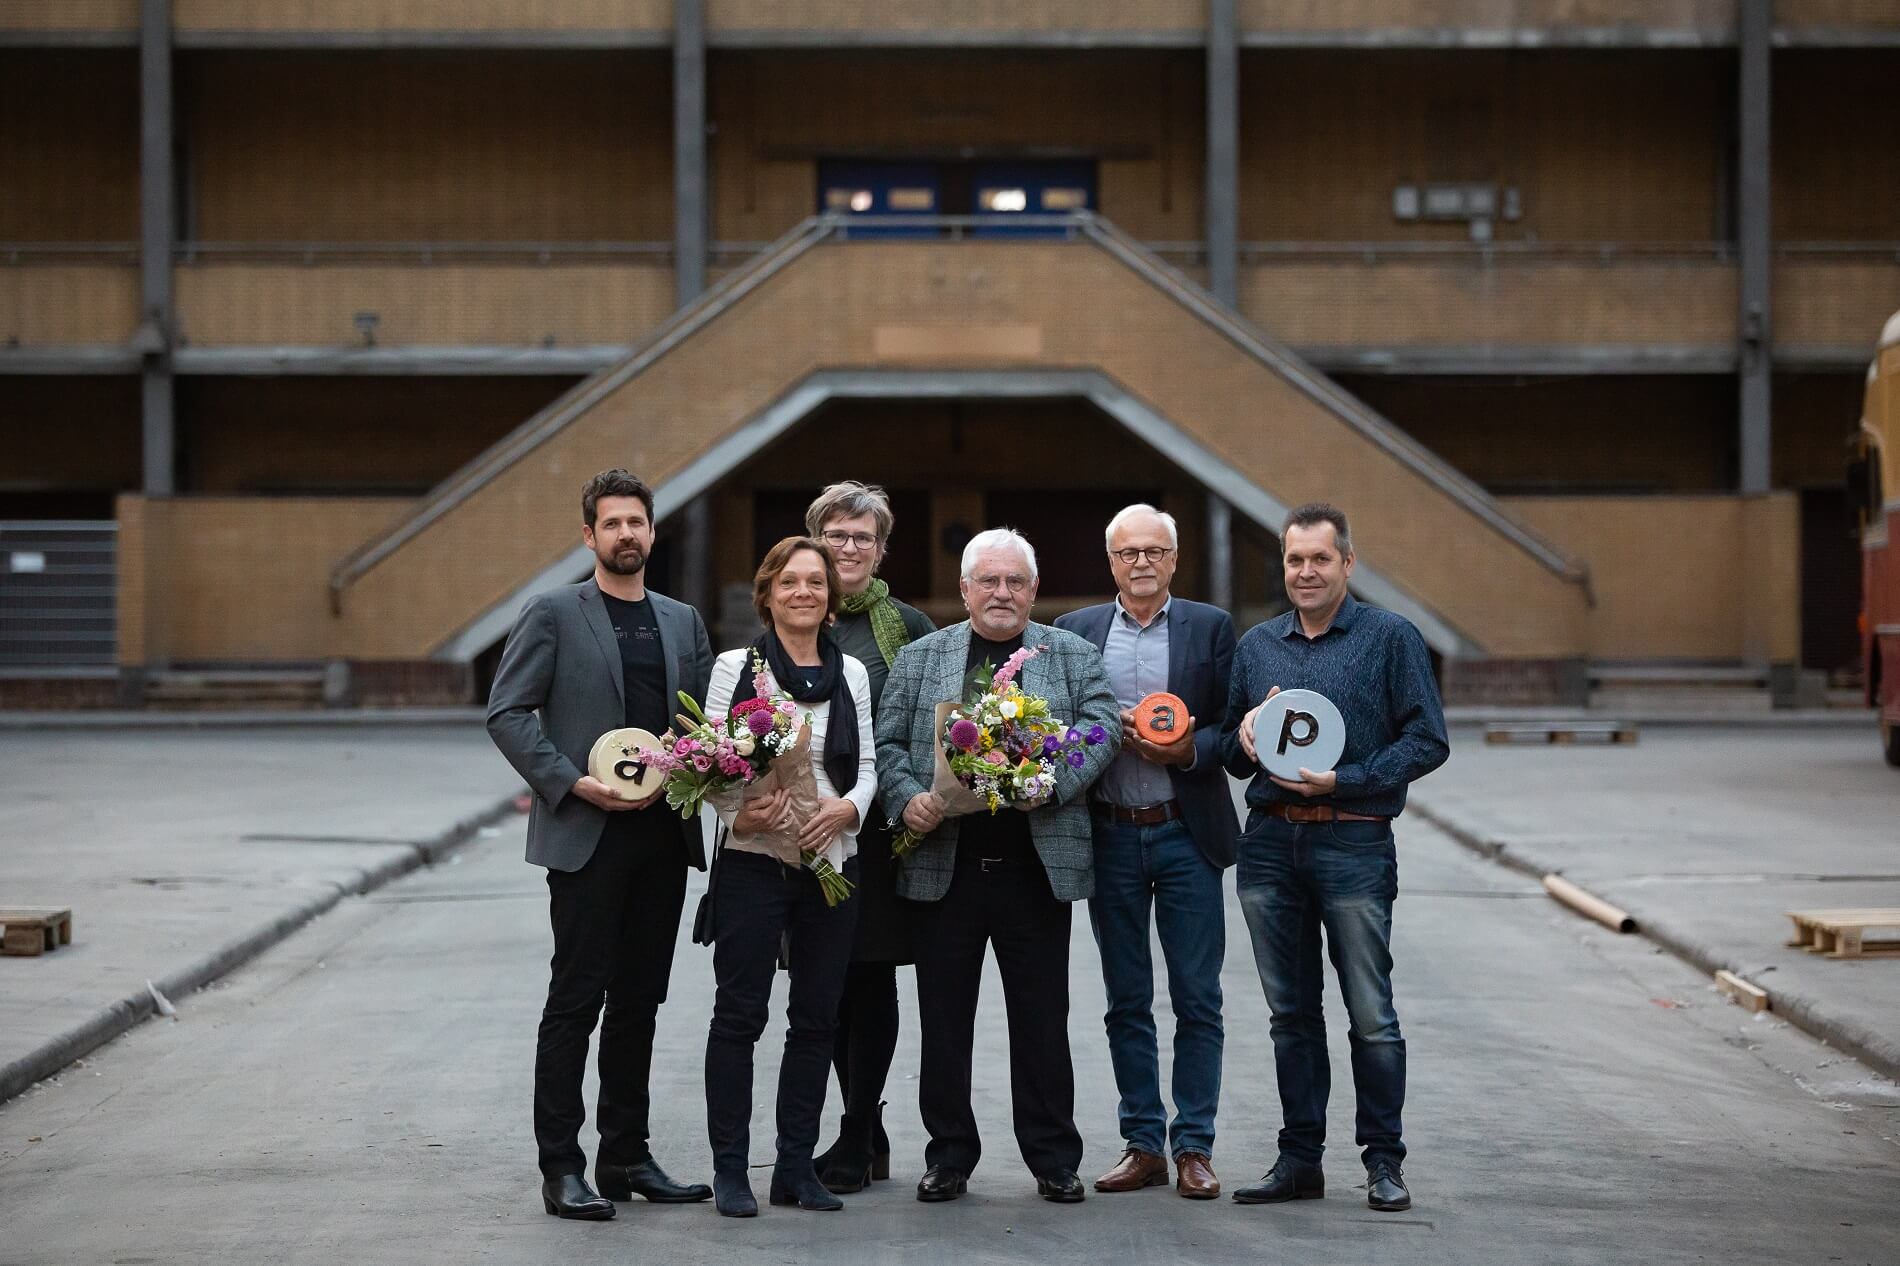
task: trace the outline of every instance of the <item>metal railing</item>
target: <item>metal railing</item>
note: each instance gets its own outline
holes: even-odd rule
[[[1571,582],[1587,586],[1587,572],[1560,551],[1516,522],[1479,486],[1321,374],[1284,345],[1221,305],[1214,297],[1139,242],[1092,212],[1045,216],[880,216],[829,214],[811,217],[666,321],[618,365],[579,385],[437,486],[404,521],[340,562],[331,574],[332,608],[341,613],[344,594],[354,583],[502,473],[813,248],[827,241],[893,243],[977,239],[993,243],[1045,244],[1053,238],[1101,247],[1214,329],[1245,354],[1269,366],[1298,389],[1547,568]],[[897,237],[893,229],[917,235]]]
[[[368,262],[427,265],[437,263],[672,263],[675,244],[659,240],[468,240],[380,241],[288,240],[284,241],[185,241],[172,248],[175,263],[182,266],[229,262],[325,264]],[[1243,241],[1237,246],[1242,264],[1351,261],[1370,264],[1425,261],[1457,263],[1594,261],[1606,264],[1663,261],[1733,264],[1737,245],[1723,241],[1513,240],[1484,243],[1449,241],[1285,239]],[[0,265],[64,262],[136,265],[140,252],[137,242],[0,241]],[[848,225],[879,229],[884,237],[894,228],[918,228],[922,218],[951,238],[996,235],[997,229],[1052,228],[1064,217],[1023,215],[936,217],[896,216],[848,216]],[[1900,240],[1776,242],[1772,253],[1778,261],[1833,259],[1900,263]],[[1170,263],[1197,265],[1206,262],[1208,249],[1204,240],[1143,240],[1142,247]],[[775,245],[767,241],[733,240],[711,242],[707,252],[715,268],[743,264]]]
[[[0,521],[0,670],[65,671],[112,668],[117,662],[116,582],[118,529],[115,521]]]

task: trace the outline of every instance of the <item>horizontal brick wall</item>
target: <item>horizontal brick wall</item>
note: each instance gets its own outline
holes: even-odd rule
[[[1712,262],[1624,260],[1606,264],[1555,259],[1434,262],[1390,258],[1384,262],[1312,261],[1295,256],[1280,262],[1252,263],[1241,269],[1241,311],[1282,341],[1301,346],[1401,345],[1406,346],[1545,346],[1670,344],[1724,349],[1733,343],[1738,279],[1733,267]]]
[[[1510,512],[1590,566],[1594,604],[1588,613],[1590,659],[1666,658],[1792,662],[1800,656],[1799,497],[1778,493],[1763,497],[1721,496],[1666,498],[1506,498]]]
[[[672,266],[665,263],[535,265],[531,264],[327,265],[204,263],[177,271],[177,298],[181,336],[198,346],[297,344],[359,347],[365,340],[354,324],[357,313],[377,314],[377,345],[478,344],[558,346],[632,343],[659,324],[673,308]]]
[[[359,30],[536,30],[671,30],[672,0],[267,0],[174,0],[174,20],[179,30],[290,31]]]
[[[1735,0],[1239,0],[1239,18],[1246,29],[1310,31],[1353,31],[1388,28],[1473,27],[1495,30],[1518,28],[1596,28],[1620,26],[1689,30],[1733,28]]]
[[[56,344],[118,344],[129,340],[138,324],[140,280],[137,263],[90,263],[30,262],[14,264],[0,263],[0,342],[28,346]]]

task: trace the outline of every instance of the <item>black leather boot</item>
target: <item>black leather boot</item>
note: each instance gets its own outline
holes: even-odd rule
[[[847,1113],[841,1118],[839,1139],[822,1162],[814,1158],[822,1184],[830,1192],[844,1194],[862,1191],[871,1184],[874,1166],[872,1122]]]
[[[653,1158],[634,1165],[597,1163],[595,1176],[600,1192],[610,1200],[627,1201],[637,1194],[652,1203],[687,1203],[707,1200],[712,1194],[711,1188],[702,1183],[684,1184],[673,1181]]]
[[[806,1211],[835,1211],[843,1209],[843,1203],[826,1189],[808,1161],[789,1167],[778,1167],[774,1169],[769,1192],[769,1202],[776,1206],[796,1205]]]
[[[547,1214],[575,1220],[610,1220],[615,1217],[616,1209],[614,1204],[591,1189],[581,1174],[565,1174],[544,1180],[542,1188],[544,1209]]]
[[[713,1185],[715,1207],[722,1216],[735,1217],[755,1217],[758,1212],[758,1206],[746,1173],[742,1171],[733,1173],[716,1172]]]
[[[1319,1165],[1305,1165],[1283,1154],[1258,1184],[1240,1188],[1234,1191],[1232,1198],[1238,1204],[1278,1203],[1299,1199],[1319,1199],[1324,1197],[1323,1171]]]

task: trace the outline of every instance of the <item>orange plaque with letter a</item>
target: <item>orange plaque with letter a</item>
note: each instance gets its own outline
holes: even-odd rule
[[[1188,730],[1190,717],[1184,701],[1171,693],[1157,692],[1143,698],[1133,709],[1135,730],[1143,739],[1160,746],[1170,745],[1178,741]]]

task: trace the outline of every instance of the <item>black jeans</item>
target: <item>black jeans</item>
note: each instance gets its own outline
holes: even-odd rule
[[[651,818],[626,831],[610,830],[579,872],[547,871],[554,948],[548,994],[539,1028],[535,1070],[534,1119],[541,1172],[547,1177],[586,1171],[586,1159],[577,1139],[585,1118],[582,1091],[589,1040],[598,1022],[600,1088],[597,1113],[602,1163],[635,1164],[648,1158],[649,1079],[657,1009],[666,997],[686,885],[686,853],[675,816],[650,809]]]
[[[895,965],[887,962],[853,961],[849,966],[840,1004],[833,1056],[847,1115],[875,1124],[879,1106],[894,1056],[899,1030],[899,1009]]]
[[[986,944],[993,945],[1003,984],[1008,1020],[1013,1121],[1020,1151],[1029,1169],[1038,1175],[1079,1166],[1084,1146],[1073,1120],[1074,1078],[1067,1029],[1071,906],[1054,898],[1044,868],[1035,861],[998,863],[960,857],[950,890],[940,901],[914,904],[921,1041],[920,1109],[928,1134],[925,1163],[971,1173],[982,1153],[971,1098],[974,1028]]]
[[[718,861],[714,958],[716,992],[704,1061],[708,1130],[716,1173],[742,1173],[748,1167],[754,1048],[765,1028],[782,938],[788,937],[790,952],[788,1022],[776,1100],[778,1166],[789,1171],[810,1165],[825,1099],[836,1016],[852,946],[858,909],[852,899],[827,907],[816,877],[804,867],[788,866],[766,856],[726,848]],[[844,866],[844,876],[856,882],[855,858]]]

